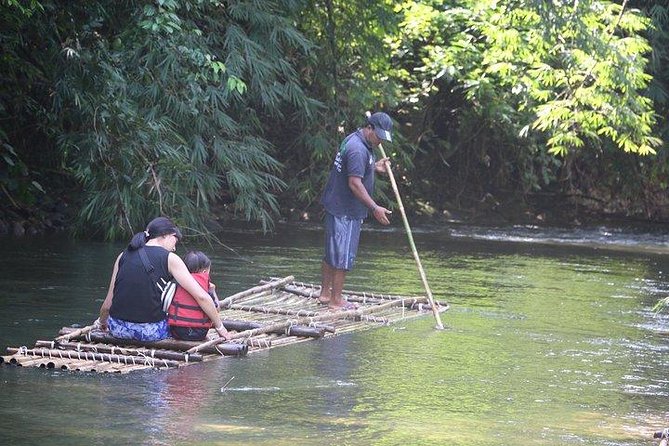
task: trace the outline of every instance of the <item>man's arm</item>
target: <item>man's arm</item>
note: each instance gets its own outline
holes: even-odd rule
[[[387,225],[390,223],[388,219],[387,214],[393,213],[389,210],[376,204],[365,188],[360,177],[356,176],[348,176],[348,185],[354,196],[364,204],[370,210],[377,221],[383,225]]]

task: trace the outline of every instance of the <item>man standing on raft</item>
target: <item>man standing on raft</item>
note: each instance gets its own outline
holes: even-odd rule
[[[388,215],[391,211],[376,204],[371,195],[373,193],[375,172],[386,173],[385,164],[388,158],[376,161],[373,149],[379,146],[382,140],[391,142],[392,121],[388,115],[382,112],[376,112],[369,117],[365,126],[347,136],[342,142],[336,155],[321,201],[325,209],[325,253],[322,264],[322,280],[319,301],[335,310],[347,310],[356,308],[355,304],[344,301],[341,295],[347,271],[352,269],[356,256],[362,222],[368,215],[368,211],[383,225],[389,225]]]

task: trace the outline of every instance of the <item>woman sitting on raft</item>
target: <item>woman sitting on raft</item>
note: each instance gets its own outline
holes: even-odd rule
[[[168,312],[168,323],[172,337],[176,339],[195,341],[204,340],[208,331],[212,326],[212,322],[199,302],[184,287],[178,286]],[[214,284],[210,282],[210,275],[211,261],[202,251],[191,251],[184,257],[184,262],[192,276],[196,280],[203,290],[208,291],[214,304],[218,309],[219,305]]]
[[[160,216],[148,224],[146,231],[134,235],[127,248],[118,256],[114,265],[108,292],[100,310],[99,324],[102,329],[108,329],[114,337],[122,339],[131,339],[143,341],[154,341],[167,338],[169,334],[166,316],[162,309],[160,293],[151,276],[147,271],[140,255],[142,249],[154,269],[152,275],[162,281],[168,281],[173,277],[175,281],[193,296],[213,323],[218,334],[227,339],[229,335],[223,324],[210,296],[191,275],[183,261],[174,253],[176,245],[181,238],[181,233],[171,220]]]

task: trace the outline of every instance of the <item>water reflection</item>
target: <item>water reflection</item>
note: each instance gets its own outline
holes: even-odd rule
[[[0,428],[9,444],[248,444],[366,444],[475,445],[492,443],[510,445],[652,445],[652,432],[666,426],[668,405],[666,316],[657,316],[650,310],[656,301],[669,293],[669,259],[642,246],[639,251],[603,250],[566,243],[530,243],[514,240],[514,227],[491,240],[476,236],[483,230],[474,227],[468,237],[454,236],[453,228],[426,228],[415,236],[435,297],[450,302],[453,309],[442,317],[447,329],[437,333],[431,316],[341,337],[280,348],[241,359],[228,359],[166,372],[143,372],[126,376],[114,376],[0,367]],[[110,265],[122,246],[53,239],[2,243],[0,261],[0,346],[18,345],[52,337],[60,326],[94,319],[107,285]],[[238,229],[223,237],[245,260],[225,249],[206,249],[212,259],[221,296],[255,284],[260,277],[295,274],[300,280],[318,282],[320,273],[321,235],[320,229],[293,227],[272,237]],[[421,284],[408,248],[399,242],[400,229],[364,232],[358,267],[348,276],[347,288],[387,290],[400,294],[421,294]],[[611,231],[625,246],[648,244],[649,237]],[[553,232],[549,238],[567,237]]]

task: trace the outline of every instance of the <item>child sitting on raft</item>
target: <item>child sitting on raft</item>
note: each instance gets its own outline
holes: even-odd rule
[[[204,340],[209,330],[212,326],[212,322],[197,302],[194,297],[183,288],[178,286],[168,311],[168,322],[171,336],[176,339],[192,341]],[[217,309],[220,305],[215,289],[215,285],[210,282],[210,273],[211,261],[202,251],[189,251],[183,261],[193,277],[203,289],[209,293]]]

